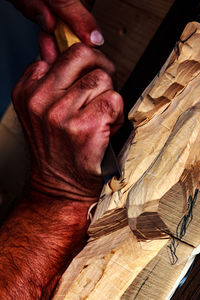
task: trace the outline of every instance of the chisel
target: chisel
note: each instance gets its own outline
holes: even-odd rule
[[[112,147],[111,143],[109,142],[108,146],[105,152],[104,157],[101,164],[101,172],[105,182],[107,182],[114,176],[116,176],[118,180],[120,176],[120,168],[118,163],[117,158]],[[59,20],[57,24],[54,34],[55,33],[56,40],[58,45],[58,47],[61,53],[71,46],[76,43],[81,42],[80,40],[72,31],[66,24]]]

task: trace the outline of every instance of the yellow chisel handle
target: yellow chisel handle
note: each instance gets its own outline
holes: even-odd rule
[[[80,40],[71,30],[65,23],[60,20],[57,23],[56,28],[54,32],[58,46],[59,49],[61,53],[65,51],[67,49],[72,45],[76,43],[80,42]]]

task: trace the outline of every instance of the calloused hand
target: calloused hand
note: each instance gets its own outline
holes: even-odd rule
[[[10,0],[25,16],[42,26],[44,30],[51,34],[54,30],[56,25],[56,20],[57,18],[61,19],[70,26],[70,27],[79,37],[83,42],[90,46],[98,46],[103,44],[104,40],[101,31],[94,18],[85,7],[79,0]],[[84,2],[88,8],[94,0],[85,0]]]
[[[73,200],[94,201],[98,196],[102,186],[102,179],[100,167],[103,156],[111,135],[117,131],[123,122],[123,101],[120,95],[114,91],[111,77],[114,71],[112,63],[98,50],[89,47],[81,43],[74,45],[64,53],[51,65],[44,61],[37,61],[28,68],[13,91],[13,99],[14,105],[28,138],[33,158],[31,180],[31,186],[38,191],[57,197],[66,197]]]

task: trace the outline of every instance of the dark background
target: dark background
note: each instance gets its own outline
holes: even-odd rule
[[[37,42],[37,38],[39,30],[37,26],[28,20],[7,1],[5,0],[1,0],[0,3],[0,68],[0,119],[8,106],[11,100],[11,92],[13,87],[18,80],[25,69],[30,63],[36,59],[39,53]]]

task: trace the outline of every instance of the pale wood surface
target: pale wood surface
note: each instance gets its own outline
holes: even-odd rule
[[[160,73],[145,91],[129,114],[130,119],[134,122],[136,129],[135,135],[131,135],[121,154],[122,177],[119,181],[112,179],[103,189],[93,222],[89,229],[89,233],[92,237],[85,248],[73,261],[63,276],[54,299],[84,299],[97,300],[101,294],[101,299],[135,299],[144,300],[148,299],[163,300],[167,297],[180,273],[183,269],[194,248],[200,244],[199,213],[198,209],[200,205],[199,184],[199,172],[200,106],[200,53],[199,49],[200,31],[200,24],[195,22],[188,24],[170,57]],[[136,236],[131,234],[125,222],[127,210],[129,224]],[[129,269],[130,277],[117,268],[120,264],[123,269]],[[104,266],[98,256],[99,248],[104,259]],[[98,269],[102,269],[98,278],[94,276]],[[125,232],[126,228],[131,236],[131,243]],[[152,250],[150,255],[147,250],[145,246]],[[119,249],[120,255],[114,256]],[[75,268],[79,263],[79,269]],[[87,257],[88,252],[91,257]]]
[[[58,288],[53,299],[78,300],[86,299],[94,300],[98,299],[113,300],[121,299],[156,300],[166,299],[174,283],[186,264],[188,256],[190,256],[194,248],[184,243],[180,242],[177,246],[175,254],[171,254],[170,250],[171,240],[167,239],[158,239],[150,241],[138,241],[131,232],[129,227],[127,226],[108,235],[100,237],[99,239],[89,242],[82,252],[74,259],[69,267],[62,277]],[[171,255],[175,255],[180,259],[176,265],[172,263],[174,257]]]
[[[187,27],[181,38],[183,40],[190,36],[186,43],[179,42],[164,68],[146,91],[142,95],[130,113],[129,118],[133,120],[136,128],[135,135],[131,135],[121,154],[121,159],[122,177],[118,182],[114,179],[104,187],[91,228],[93,236],[95,229],[95,224],[106,213],[107,220],[109,211],[113,214],[114,209],[128,207],[128,212],[129,220],[139,217],[143,212],[157,212],[159,205],[159,201],[169,189],[170,190],[180,179],[184,189],[184,203],[179,205],[184,206],[189,195],[193,195],[194,191],[199,185],[198,173],[199,167],[199,151],[197,146],[199,142],[199,85],[200,71],[199,67],[200,53],[198,46],[199,28],[199,23],[190,23]],[[194,166],[195,172],[187,172]],[[177,46],[179,49],[180,55],[177,55]],[[115,187],[113,191],[113,187],[112,181],[114,181]],[[186,180],[190,181],[190,185]]]
[[[132,282],[148,263],[151,259],[155,257],[159,251],[167,242],[167,240],[163,240],[153,241],[149,243],[138,242],[136,238],[133,235],[128,226],[127,226],[107,236],[103,236],[99,239],[88,244],[80,254],[74,259],[69,268],[62,278],[59,288],[54,298],[55,299],[64,299],[68,300],[79,299],[120,299],[120,298]]]
[[[171,242],[165,233],[165,239],[156,239],[149,242],[143,241],[138,242],[136,238],[131,232],[127,225],[125,200],[137,179],[132,179],[128,174],[122,183],[112,181],[115,192],[110,188],[105,193],[112,194],[112,205],[106,208],[104,213],[112,209],[118,212],[118,223],[111,217],[101,223],[101,231],[98,237],[94,235],[88,245],[73,262],[63,277],[61,283],[60,288],[57,293],[58,299],[131,299],[135,297],[140,300],[153,299],[157,300],[161,294],[164,299],[186,262],[181,260],[190,255],[193,249],[193,244],[187,245],[181,242],[176,249],[176,254],[179,258],[180,265],[174,265],[170,264],[169,247]],[[104,50],[117,64],[118,75],[120,83],[119,88],[123,84],[155,32],[161,19],[157,14],[165,13],[162,7],[169,7],[173,1],[158,1],[162,6],[153,9],[155,13],[148,18],[147,10],[153,7],[149,5],[144,8],[146,1],[110,1],[103,4],[104,8],[99,15],[105,23],[105,35],[109,34]],[[22,172],[22,183],[26,177],[27,167],[23,163],[27,156],[24,144],[15,137],[20,130],[16,124],[7,119],[6,124],[2,124],[1,128],[8,123],[11,124],[12,148],[19,149],[19,157],[15,151],[17,163],[24,168]],[[140,113],[135,115],[139,132],[139,125],[143,125],[143,117],[147,115],[147,124],[150,119],[155,119],[155,115],[158,111],[161,115],[169,105],[168,99],[163,99],[161,107],[156,105],[156,109],[152,111],[152,103],[147,101],[147,112],[139,102],[136,111]],[[158,154],[164,142],[168,139],[167,134],[162,136],[162,140],[148,130],[146,134],[146,142],[151,141],[154,145],[150,158],[152,163]],[[159,214],[166,223],[167,228],[173,233],[174,226],[178,223],[170,224],[171,220],[165,217],[165,207],[166,202],[164,198],[166,194],[162,191],[159,195]],[[184,238],[188,242],[188,236],[193,235],[193,237],[200,236],[196,225],[198,221],[198,215],[194,214],[193,220]],[[122,161],[133,167],[131,162],[133,154],[129,159],[130,150],[128,146],[132,140],[132,135],[124,149]],[[181,205],[176,217],[177,222],[187,212],[186,206],[187,196],[183,201],[180,195]],[[141,161],[138,179],[143,175],[145,168],[151,165],[143,156]],[[198,122],[198,108],[193,119],[192,111],[188,119],[192,123],[196,132],[195,122]],[[138,136],[137,151],[141,154],[141,149],[147,149],[146,145],[138,142],[143,136],[142,134]],[[170,183],[168,193],[172,192],[172,212],[174,209],[173,192],[173,184]],[[186,144],[186,149],[194,144],[195,136],[191,143]],[[189,72],[194,72],[194,78],[198,71],[195,67]],[[101,1],[98,1],[95,8],[96,12]],[[154,134],[158,127],[150,128]],[[195,239],[194,246],[199,243],[198,237]],[[197,187],[195,180],[191,187]],[[167,284],[165,280],[165,275],[169,278]],[[105,225],[110,228],[106,233]],[[160,281],[165,283],[165,286],[160,285]],[[140,19],[142,10],[144,18]],[[106,203],[105,199],[101,199],[102,203]],[[191,176],[192,183],[195,176]],[[127,183],[131,184],[127,190]],[[160,231],[163,235],[163,226]],[[161,141],[161,146],[156,147]],[[138,227],[140,220],[138,215]],[[143,212],[144,207],[139,209]],[[129,219],[134,218],[131,214]],[[189,155],[193,161],[193,156]],[[177,186],[174,191],[177,192]],[[123,175],[127,175],[124,171]],[[157,187],[155,184],[155,192]]]

